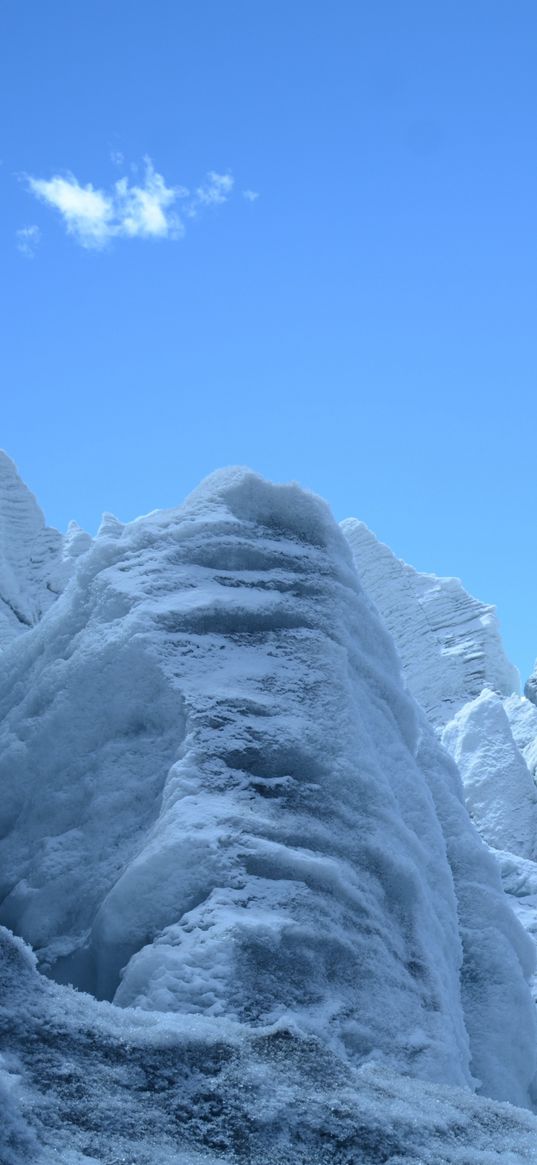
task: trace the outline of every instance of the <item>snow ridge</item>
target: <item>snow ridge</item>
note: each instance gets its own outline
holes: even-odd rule
[[[91,539],[73,522],[65,538],[56,530],[45,526],[44,517],[33,495],[21,480],[13,463],[4,452],[0,451],[0,649],[38,622],[63,589],[72,571],[74,559],[86,549]]]
[[[377,607],[395,641],[402,663],[408,687],[433,724],[440,726],[446,723],[464,703],[478,696],[485,686],[506,697],[519,690],[519,674],[506,657],[501,641],[495,608],[473,598],[456,578],[440,578],[432,574],[422,574],[396,557],[388,547],[380,542],[364,523],[352,518],[342,522],[341,527],[351,547],[358,575],[365,589]]]

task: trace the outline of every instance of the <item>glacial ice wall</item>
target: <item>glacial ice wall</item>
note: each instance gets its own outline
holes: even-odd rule
[[[456,578],[440,578],[432,574],[420,573],[395,556],[389,547],[380,542],[364,523],[352,518],[342,522],[341,526],[351,548],[360,581],[377,607],[397,646],[408,687],[433,724],[441,727],[467,702],[477,697],[486,686],[504,697],[519,691],[519,674],[507,658],[501,641],[495,608],[473,598]]]
[[[515,740],[503,702],[495,693],[485,688],[479,697],[463,706],[444,730],[442,740],[457,764],[462,777],[468,809],[480,832],[489,845],[534,860],[537,856],[537,788],[524,757]]]
[[[63,589],[72,571],[76,557],[87,548],[91,539],[72,522],[67,533],[64,537],[56,530],[45,526],[44,518],[34,496],[22,481],[12,460],[0,449],[0,650],[39,621]]]
[[[3,654],[1,682],[0,920],[31,943],[49,974],[123,1006],[230,1021],[249,1031],[283,1027],[320,1041],[348,1063],[374,1062],[432,1080],[475,1085],[490,1095],[525,1105],[536,1067],[535,1019],[526,980],[533,966],[532,948],[505,903],[495,865],[467,819],[458,774],[403,687],[393,644],[359,584],[347,544],[321,501],[293,486],[273,486],[243,469],[213,475],[177,510],[156,513],[130,524],[108,523],[81,562],[69,587],[36,627]]]

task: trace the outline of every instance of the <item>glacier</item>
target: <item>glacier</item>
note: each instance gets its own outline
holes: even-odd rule
[[[15,638],[36,624],[62,591],[72,572],[77,558],[88,546],[91,539],[75,522],[71,523],[65,535],[45,526],[44,518],[34,496],[22,481],[12,460],[0,449],[0,650]]]
[[[94,541],[75,528],[50,540],[57,586],[29,547],[29,520],[10,526],[22,596],[38,595],[31,618],[6,640],[0,660],[0,973],[2,980],[0,1087],[6,1110],[5,1165],[55,1159],[66,1165],[105,1161],[302,1163],[534,1161],[537,1030],[532,994],[536,948],[503,890],[521,878],[509,865],[511,841],[531,867],[532,787],[528,767],[517,771],[523,806],[518,816],[499,775],[490,783],[488,810],[502,829],[490,841],[478,812],[468,816],[460,771],[434,731],[480,695],[487,683],[504,732],[517,732],[516,759],[532,752],[534,735],[490,610],[430,575],[426,587],[396,574],[354,520],[338,528],[324,502],[294,485],[278,486],[242,468],[214,473],[177,509],[156,512],[125,525],[108,516]],[[33,542],[47,529],[31,495],[11,477],[33,519]],[[431,703],[416,700],[420,671]]]
[[[510,663],[503,648],[495,609],[470,596],[458,578],[440,578],[433,574],[419,572],[395,556],[389,547],[379,541],[363,522],[350,518],[340,524],[352,550],[357,572],[364,588],[373,601],[395,641],[409,689],[435,726],[443,726],[466,703],[479,696],[485,687],[507,697],[519,692],[520,681],[517,669]]]

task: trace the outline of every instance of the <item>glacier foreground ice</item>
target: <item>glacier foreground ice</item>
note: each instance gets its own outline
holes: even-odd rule
[[[476,1096],[471,1090],[431,1083],[368,1062],[356,1068],[333,1053],[324,1042],[281,1027],[245,1031],[222,1019],[117,1008],[48,981],[37,973],[30,949],[0,926],[0,1023],[4,1058],[0,1065],[0,1161],[5,1165],[278,1165],[535,1165],[537,1118],[525,1110]]]
[[[1,660],[0,922],[31,943],[50,982],[37,972],[25,947],[5,933],[7,1084],[20,1074],[20,1111],[37,1112],[41,1138],[63,1121],[88,1133],[74,1138],[85,1162],[107,1123],[106,1106],[140,1144],[156,1117],[187,1129],[189,1163],[200,1160],[393,1162],[410,1146],[406,1161],[462,1162],[454,1114],[468,1131],[481,1111],[488,1133],[470,1132],[480,1152],[507,1145],[502,1128],[515,1128],[524,1162],[529,1118],[476,1100],[471,1090],[521,1105],[530,1104],[537,1061],[535,1015],[527,981],[534,964],[533,947],[507,906],[496,867],[464,809],[460,776],[402,683],[396,650],[358,580],[348,545],[321,501],[293,486],[273,486],[243,469],[214,474],[177,510],[152,514],[126,526],[110,521],[81,559],[69,586],[36,626],[6,649]],[[441,1117],[417,1130],[408,1113],[426,1088]],[[390,1142],[372,1098],[376,1088],[395,1128]],[[44,1114],[38,1088],[55,1097],[55,1111]],[[444,1158],[439,1151],[439,1126],[448,1140]],[[72,1104],[72,1080],[85,1098]],[[173,1139],[160,1147],[159,1163],[173,1147]],[[267,1127],[272,1123],[276,1139],[267,1150]],[[69,982],[100,1001],[72,992]]]

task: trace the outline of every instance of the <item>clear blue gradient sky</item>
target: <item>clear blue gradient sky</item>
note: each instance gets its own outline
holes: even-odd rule
[[[360,516],[401,556],[419,568],[459,576],[475,595],[497,604],[508,650],[525,677],[537,656],[536,421],[537,8],[533,0],[332,0],[96,0],[84,5],[65,0],[3,0],[0,11],[2,251],[1,444],[15,460],[52,523],[62,528],[72,516],[93,533],[105,508],[125,520],[156,507],[176,505],[212,468],[242,462],[277,480],[295,479],[327,497],[337,517]],[[167,191],[183,185],[192,193],[172,194],[186,230],[163,223],[161,237],[144,237],[116,206],[99,247],[80,235],[30,181],[64,180],[118,202],[117,181],[143,188],[143,156],[149,156]],[[222,201],[196,194],[208,172],[234,177],[234,188]]]

